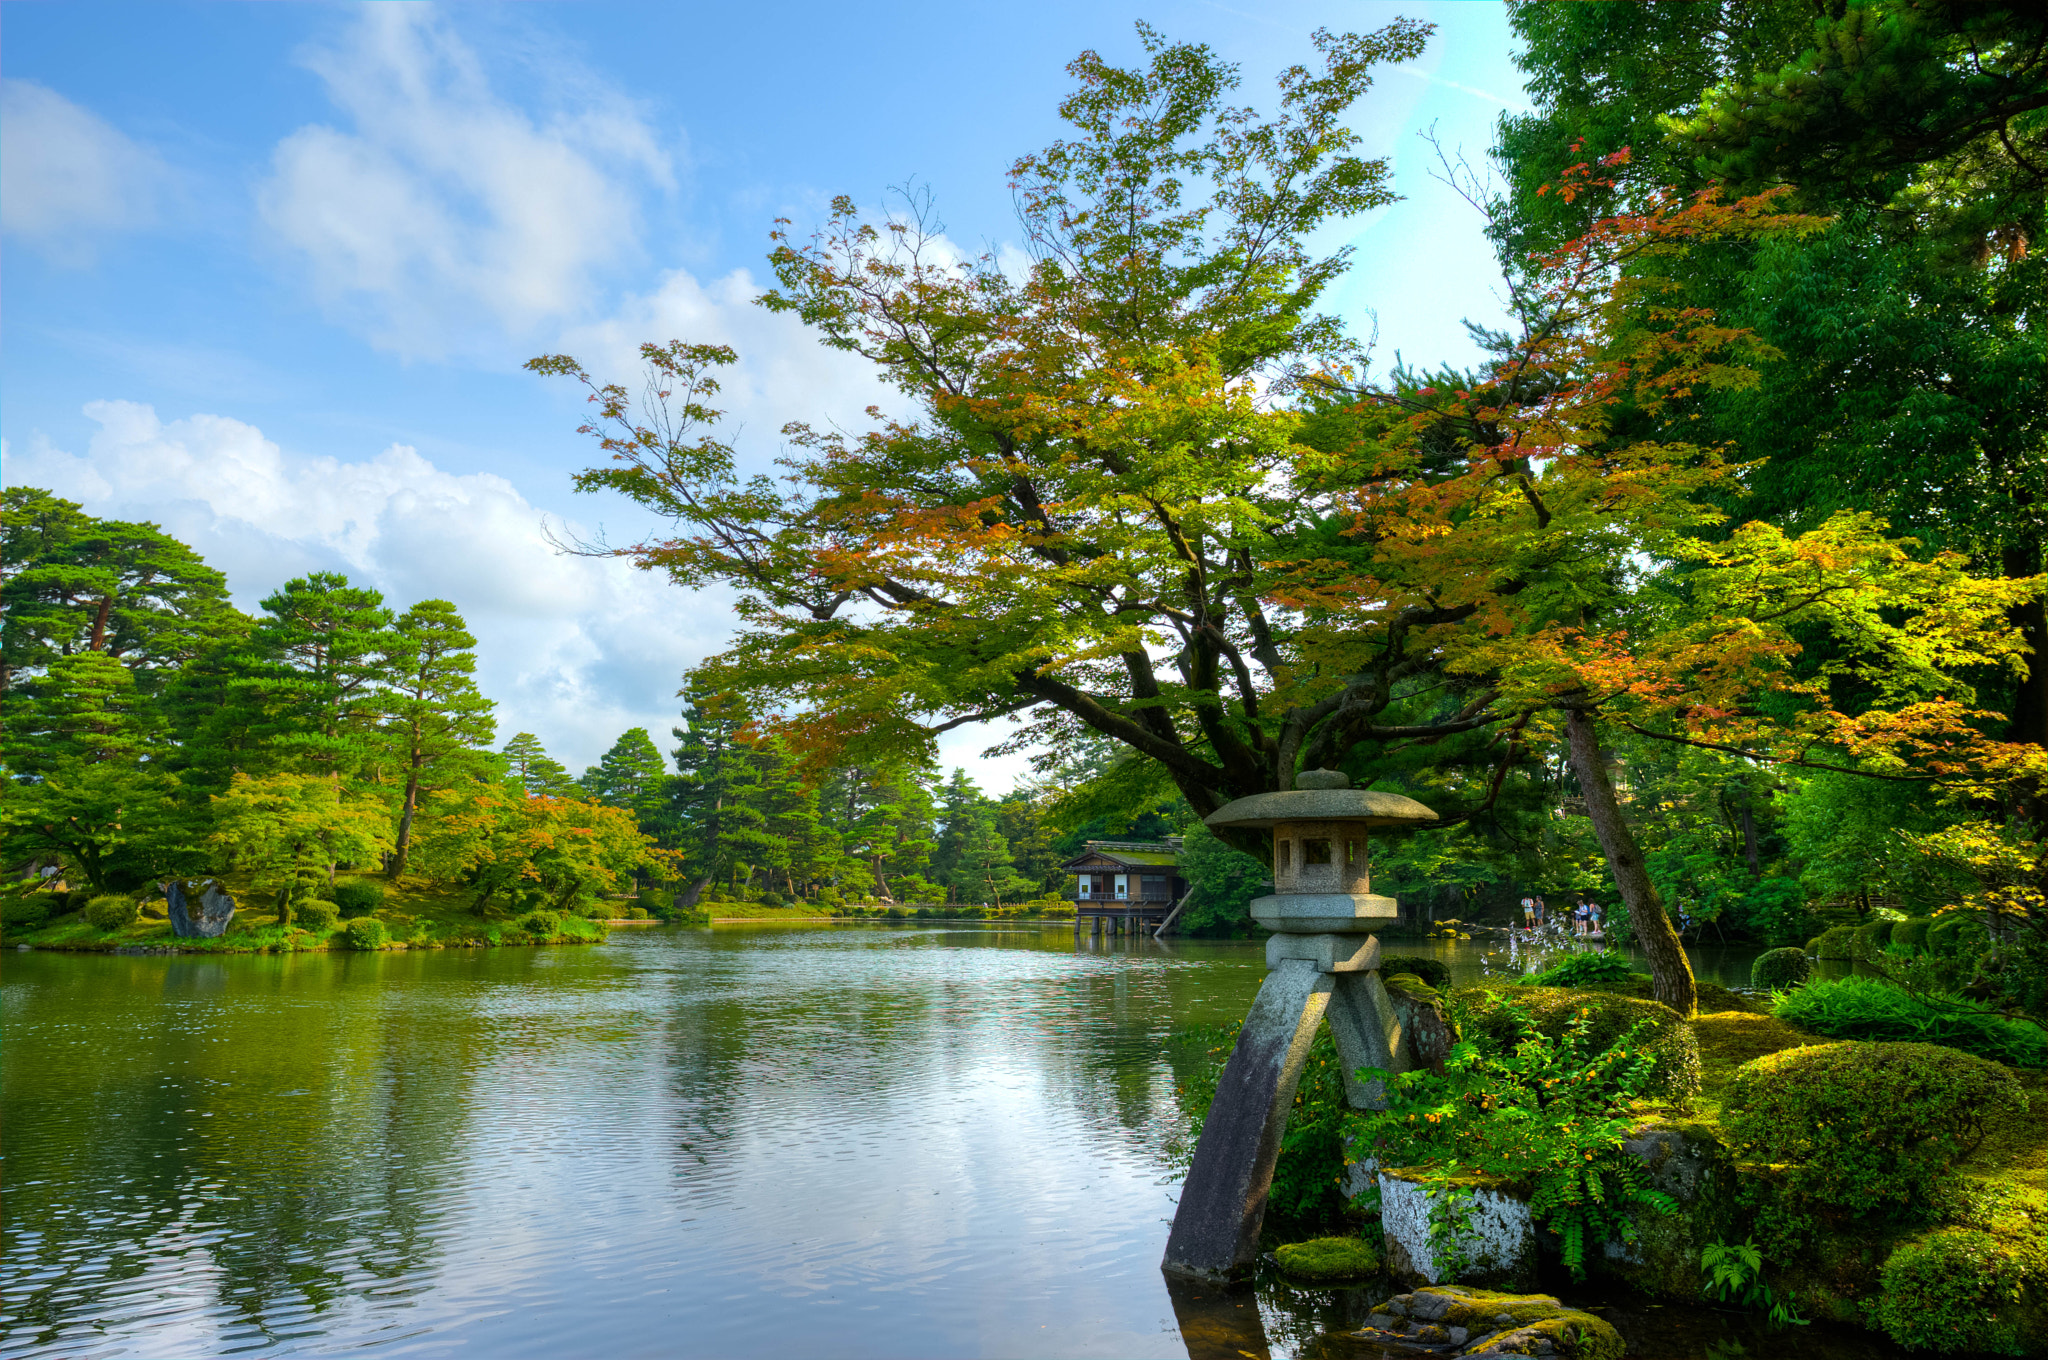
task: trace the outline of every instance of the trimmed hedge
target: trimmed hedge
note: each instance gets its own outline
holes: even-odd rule
[[[339,906],[335,902],[316,899],[307,899],[294,904],[292,911],[294,924],[303,929],[318,934],[326,934],[334,930],[341,916]]]
[[[373,882],[353,881],[333,885],[331,899],[342,918],[349,918],[374,914],[383,903],[385,896],[385,886]]]
[[[1384,956],[1381,962],[1379,971],[1384,978],[1404,973],[1416,976],[1433,988],[1441,991],[1450,987],[1451,971],[1448,965],[1440,959],[1411,956]]]
[[[1755,1060],[1737,1070],[1726,1093],[1723,1118],[1741,1160],[1783,1167],[1786,1187],[1797,1197],[1857,1213],[1903,1209],[1926,1203],[1930,1194],[1983,1139],[1988,1114],[2026,1111],[2026,1097],[2013,1076],[1995,1063],[1931,1044],[1849,1042],[1790,1049]]]
[[[384,922],[373,917],[358,917],[349,921],[344,930],[344,935],[351,948],[362,951],[375,951],[383,948],[388,940],[387,928]]]
[[[1928,931],[1934,923],[1934,918],[1910,918],[1895,924],[1891,934],[1889,947],[1895,952],[1918,953],[1925,951]]]
[[[544,938],[552,937],[560,932],[562,924],[560,913],[549,910],[533,910],[518,920],[519,927],[531,935]]]
[[[104,931],[118,930],[134,924],[139,917],[139,906],[133,898],[123,895],[113,894],[92,898],[84,909],[84,918],[91,926]]]
[[[1804,950],[1788,947],[1770,950],[1757,958],[1753,964],[1751,974],[1752,985],[1761,989],[1780,991],[1796,987],[1805,982],[1810,975],[1812,966]]]
[[[1892,1339],[1907,1347],[1941,1351],[1970,1350],[2012,1355],[2027,1354],[2030,1328],[2019,1316],[2025,1298],[2048,1284],[2048,1272],[2039,1243],[2011,1243],[1972,1228],[1946,1228],[1907,1243],[1894,1250],[1885,1263],[1874,1311],[1877,1322]]]
[[[1927,933],[1926,944],[1930,952],[1941,956],[1954,957],[1973,955],[1982,951],[1989,944],[1989,933],[1981,921],[1965,913],[1957,912],[1937,917]]]
[[[1699,1043],[1691,1028],[1672,1009],[1659,1002],[1599,991],[1516,987],[1505,993],[1523,1008],[1539,1031],[1554,1040],[1561,1039],[1567,1026],[1581,1010],[1592,1012],[1586,1039],[1598,1051],[1609,1047],[1638,1022],[1649,1021],[1651,1033],[1643,1048],[1656,1059],[1655,1072],[1643,1093],[1649,1098],[1683,1102],[1698,1094],[1702,1079]],[[1475,988],[1453,994],[1464,1013],[1464,1036],[1496,1053],[1510,1052],[1520,1036],[1512,1016],[1499,1004],[1504,993]]]
[[[1855,959],[1866,959],[1888,946],[1895,922],[1889,919],[1880,918],[1856,927],[1852,933],[1850,958]]]
[[[52,895],[39,893],[24,898],[7,901],[0,909],[0,921],[7,926],[28,930],[39,928],[47,922],[51,914],[52,906]]]
[[[1809,942],[1807,948],[1809,953],[1822,960],[1835,961],[1845,961],[1851,958],[1852,937],[1856,934],[1857,927],[1844,925],[1831,928]]]

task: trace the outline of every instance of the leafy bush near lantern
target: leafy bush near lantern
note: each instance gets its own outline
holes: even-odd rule
[[[102,931],[113,931],[132,925],[139,917],[139,906],[133,898],[123,895],[111,894],[92,898],[84,908],[84,918],[88,924]]]

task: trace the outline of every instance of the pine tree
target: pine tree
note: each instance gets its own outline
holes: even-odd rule
[[[509,764],[510,778],[530,797],[569,797],[578,795],[581,791],[564,766],[549,757],[534,734],[521,732],[506,743],[503,753]]]
[[[495,727],[492,702],[478,691],[473,678],[475,641],[452,602],[428,599],[415,605],[397,620],[382,647],[381,658],[390,686],[384,697],[384,733],[405,774],[399,823],[388,875],[395,881],[404,874],[422,794],[446,788],[476,769],[475,762],[462,759],[491,742]]]
[[[684,725],[672,729],[680,744],[672,751],[678,774],[669,787],[671,808],[686,854],[687,871],[692,881],[680,906],[693,907],[707,886],[720,878],[733,879],[749,852],[758,853],[765,843],[765,816],[761,808],[761,771],[745,739],[751,725],[745,716],[722,707],[693,685],[685,690]]]
[[[110,763],[134,765],[157,748],[161,722],[153,704],[137,693],[135,677],[127,665],[102,650],[54,657],[45,670],[10,701],[3,749],[8,772],[17,777],[44,777],[71,766]]]
[[[373,755],[382,681],[389,677],[384,651],[392,616],[376,590],[352,586],[341,573],[318,572],[291,581],[261,603],[265,614],[251,631],[239,659],[239,673],[228,683],[228,704],[218,726],[243,725],[248,743],[262,751],[266,769],[290,768],[342,777],[355,773]]]
[[[652,834],[651,825],[659,821],[665,801],[665,783],[669,778],[660,753],[646,728],[635,727],[623,733],[595,766],[588,767],[578,784],[588,795],[607,805],[631,810],[639,820],[643,833]]]

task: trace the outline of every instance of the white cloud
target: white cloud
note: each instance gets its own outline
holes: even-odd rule
[[[37,443],[25,452],[7,449],[6,482],[45,486],[97,515],[157,521],[227,574],[238,604],[249,610],[286,580],[313,570],[339,570],[380,589],[397,609],[425,598],[451,598],[479,638],[479,684],[499,705],[500,739],[530,729],[573,770],[595,761],[622,730],[646,725],[665,750],[680,707],[674,696],[683,669],[723,645],[730,626],[730,610],[714,595],[691,596],[622,562],[559,555],[546,543],[541,513],[504,479],[490,474],[450,475],[402,444],[357,463],[288,453],[244,421],[204,414],[164,423],[149,405],[101,400],[84,409],[100,427],[82,456]]]
[[[413,357],[461,349],[478,329],[524,337],[544,325],[589,314],[599,274],[639,255],[640,193],[675,186],[671,159],[637,107],[586,82],[575,91],[575,106],[541,120],[496,95],[475,54],[425,5],[361,6],[346,41],[307,56],[351,128],[308,125],[283,138],[274,152],[271,174],[258,190],[258,212],[277,242],[303,259],[319,294],[366,329],[379,346]]]
[[[90,260],[90,240],[96,234],[145,226],[155,218],[158,199],[170,181],[169,171],[155,153],[135,143],[103,119],[39,83],[11,78],[0,80],[0,228],[29,242],[53,258],[73,264]]]

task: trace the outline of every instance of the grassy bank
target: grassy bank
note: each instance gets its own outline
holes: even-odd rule
[[[359,948],[350,939],[348,919],[329,930],[309,930],[295,924],[278,924],[266,894],[257,893],[246,876],[231,874],[222,879],[238,908],[224,935],[215,939],[179,938],[173,934],[161,897],[144,906],[144,915],[131,925],[112,930],[97,929],[80,910],[57,915],[35,929],[5,926],[5,944],[88,953],[143,949],[217,953],[275,953]],[[538,933],[528,928],[530,915],[500,907],[478,913],[467,890],[418,878],[390,882],[379,877],[343,875],[337,883],[362,882],[383,887],[383,902],[367,916],[384,926],[384,949],[592,943],[606,939],[606,924],[569,914],[560,915],[553,931]]]

